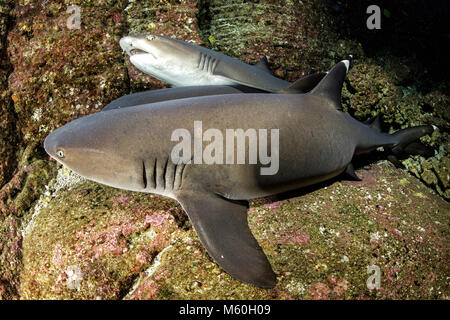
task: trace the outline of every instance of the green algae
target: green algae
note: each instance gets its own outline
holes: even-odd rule
[[[111,15],[125,5],[125,1],[116,1],[109,4],[108,10],[99,12],[103,5],[98,3],[98,8],[84,8],[82,15],[82,27],[78,29],[67,29],[66,24],[68,16],[65,12],[66,6],[60,3],[52,3],[41,10],[34,10],[30,7],[16,6],[13,11],[18,21],[9,33],[9,43],[8,50],[14,70],[9,79],[9,84],[14,102],[14,107],[17,118],[17,124],[21,131],[25,144],[41,143],[47,134],[71,119],[100,110],[101,106],[127,92],[126,77],[126,70],[121,62],[123,58],[118,42],[122,33],[123,23],[112,23]],[[90,32],[85,32],[88,27]]]
[[[13,215],[4,218],[0,215],[0,273],[1,277],[0,282],[0,300],[7,299],[18,299],[20,296],[18,290],[20,283],[20,273],[23,267],[22,260],[22,237],[20,233],[20,228],[21,220]]]
[[[263,56],[268,56],[271,65],[276,75],[290,81],[296,80],[299,76],[308,74],[311,70],[326,70],[334,63],[328,54],[332,49],[332,43],[339,40],[331,25],[331,19],[327,19],[327,15],[322,4],[312,1],[248,1],[234,0],[229,2],[215,1],[199,1],[199,27],[205,44],[212,49],[220,51],[231,56],[239,58],[248,63],[255,63]],[[346,42],[342,42],[339,48],[345,49]],[[214,42],[207,41],[210,37],[214,37]],[[315,59],[319,56],[325,59]],[[320,24],[320,28],[315,27]]]
[[[278,210],[265,210],[259,217],[256,229],[265,234],[272,242],[285,227],[289,230],[301,230],[301,233],[309,235],[307,243],[285,243],[273,245],[274,251],[267,252],[276,272],[282,274],[280,288],[290,285],[296,288],[304,288],[295,294],[290,290],[284,292],[293,298],[315,298],[308,289],[316,283],[324,283],[330,288],[330,294],[326,297],[342,299],[367,297],[376,298],[439,298],[447,295],[445,281],[447,267],[444,262],[447,258],[441,251],[448,245],[444,239],[448,236],[448,229],[435,224],[435,220],[445,223],[450,212],[447,204],[439,200],[440,206],[429,203],[435,196],[411,177],[406,176],[409,182],[408,189],[397,186],[401,174],[390,166],[382,165],[373,167],[370,173],[358,172],[363,178],[363,183],[339,182],[301,197],[285,200]],[[367,289],[366,282],[368,278],[367,269],[368,265],[378,265],[383,273],[381,285],[382,289],[374,293]],[[333,291],[335,284],[329,279],[344,279],[349,287],[339,295]],[[392,280],[387,275],[395,266],[405,273]],[[419,286],[410,286],[412,268]],[[428,282],[424,278],[440,273],[439,279]],[[434,231],[423,231],[423,235],[417,236],[417,228]],[[368,174],[376,176],[377,182],[372,182]],[[274,230],[273,235],[267,235],[267,230]]]
[[[248,285],[242,283],[234,279],[218,267],[207,254],[203,246],[198,239],[194,231],[190,229],[171,246],[164,251],[156,268],[151,270],[150,274],[146,273],[142,274],[135,287],[126,298],[129,299],[267,299],[274,295],[272,290],[264,290]]]
[[[19,154],[20,160],[18,166],[18,171],[9,182],[0,189],[0,211],[5,215],[13,214],[17,216],[26,216],[32,204],[44,191],[45,186],[56,173],[55,167],[47,161],[36,157],[36,148],[33,146],[29,146]]]
[[[157,263],[139,277],[127,299],[337,299],[445,299],[449,294],[446,282],[448,271],[448,257],[445,253],[448,248],[449,229],[446,225],[450,212],[450,206],[411,176],[384,162],[357,172],[364,180],[360,182],[337,182],[302,196],[274,202],[269,199],[259,199],[251,202],[249,213],[250,228],[268,257],[277,275],[277,286],[271,290],[260,289],[239,282],[225,273],[212,262],[192,229],[161,253]],[[381,287],[377,289],[368,289],[367,282],[371,274],[368,270],[368,266],[377,266],[381,272]]]
[[[350,71],[342,93],[344,110],[359,120],[362,121],[379,114],[382,116],[382,127],[390,133],[406,127],[427,124],[432,124],[438,126],[439,130],[435,131],[432,135],[423,137],[421,141],[436,150],[435,155],[427,159],[417,156],[411,156],[403,161],[406,168],[448,200],[448,168],[445,164],[449,154],[449,141],[447,114],[441,110],[448,109],[448,97],[443,93],[434,91],[424,96],[413,86],[404,87],[395,85],[391,76],[392,68],[387,71],[369,60],[363,63],[356,64]],[[427,163],[429,162],[435,163],[431,172]]]
[[[24,233],[23,248],[23,260],[25,268],[21,275],[20,293],[22,298],[29,299],[116,299],[121,297],[127,290],[135,276],[151,263],[153,257],[171,242],[171,233],[175,237],[179,226],[170,214],[171,210],[179,210],[171,200],[145,194],[125,192],[86,181],[81,181],[69,188],[63,188],[51,197],[34,215]],[[162,217],[160,221],[154,217]]]

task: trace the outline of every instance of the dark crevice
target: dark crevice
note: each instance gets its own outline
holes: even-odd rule
[[[432,113],[434,112],[434,108],[430,105],[428,103],[424,103],[421,107],[422,111],[425,113]]]
[[[121,287],[119,292],[118,295],[118,299],[123,300],[126,296],[132,292],[133,287],[136,283],[137,279],[144,273],[140,272],[140,273],[131,274],[125,281]],[[156,257],[161,251],[156,251],[151,254],[151,259],[149,263],[144,266],[143,265],[143,269],[147,269],[148,268],[153,264]]]
[[[129,70],[127,67],[127,58],[125,53],[122,53],[122,56],[121,63],[125,68],[127,71],[125,75],[126,94],[130,94],[131,92],[131,79],[129,74]],[[122,12],[124,15],[124,27],[122,28],[122,32],[121,37],[123,37],[129,34],[129,30],[130,28],[129,26],[127,16],[128,18],[128,12],[124,9],[128,7],[128,6],[130,2],[126,0],[125,6],[124,4]]]
[[[353,87],[348,79],[345,80],[346,87],[349,92],[349,93],[353,95],[357,93],[357,90]]]
[[[14,108],[14,102],[8,87],[9,85],[8,78],[14,71],[14,67],[9,58],[7,50],[8,46],[7,39],[8,34],[15,24],[15,18],[10,14],[14,7],[14,1],[5,1],[3,11],[0,15],[1,22],[3,24],[3,32],[0,39],[3,50],[0,51],[0,75],[4,82],[0,84],[0,92],[5,92],[4,96],[0,102],[2,117],[5,115],[7,119],[6,127],[1,128],[4,135],[2,139],[9,143],[3,151],[1,162],[6,160],[7,164],[1,173],[3,181],[0,185],[0,188],[4,186],[10,185],[14,176],[17,172],[19,150],[21,149],[21,132],[17,126],[18,120],[18,116]],[[20,298],[19,286],[20,282],[20,273],[23,267],[22,260],[22,241],[20,241],[19,248],[12,250],[10,246],[11,244],[7,239],[0,237],[0,257],[2,262],[7,262],[12,254],[16,251],[18,255],[11,259],[17,260],[20,263],[12,270],[4,264],[0,264],[0,275],[3,275],[0,280],[0,296],[5,300]],[[8,218],[0,211],[0,234],[8,234],[7,230],[8,226]],[[21,226],[22,220],[10,216],[9,219],[13,219],[17,231]],[[7,199],[1,199],[0,201],[6,204]]]
[[[199,34],[203,41],[206,47],[210,47],[210,43],[208,39],[210,35],[210,29],[212,18],[212,14],[210,8],[210,1],[206,0],[200,0],[197,2],[197,6],[198,12],[196,16],[197,18],[198,30]]]
[[[22,146],[20,142],[22,141],[21,131],[18,127],[18,115],[15,110],[14,106],[14,102],[8,87],[9,86],[8,79],[10,75],[14,72],[14,67],[9,58],[7,51],[8,46],[7,41],[7,35],[15,24],[15,18],[9,13],[14,7],[13,1],[10,1],[8,11],[3,14],[5,19],[5,32],[0,41],[3,45],[4,50],[0,52],[0,71],[5,73],[4,80],[5,78],[5,83],[0,85],[0,91],[7,91],[7,94],[4,99],[1,112],[9,115],[12,119],[7,124],[8,128],[2,128],[3,131],[10,131],[9,142],[9,147],[14,148],[16,152],[10,151],[11,156],[8,160],[8,164],[5,171],[2,172],[5,185],[12,178],[16,170],[18,163],[19,151]]]

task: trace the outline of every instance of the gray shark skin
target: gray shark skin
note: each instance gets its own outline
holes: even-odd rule
[[[351,162],[353,156],[383,146],[397,153],[422,136],[433,131],[433,126],[423,126],[404,129],[392,134],[386,134],[358,121],[341,111],[340,94],[349,63],[344,61],[337,64],[313,90],[306,94],[231,94],[186,98],[100,112],[77,119],[52,132],[45,140],[44,147],[49,155],[69,168],[88,179],[117,188],[141,192],[155,193],[176,199],[187,213],[201,241],[214,261],[232,276],[241,281],[265,288],[273,288],[276,284],[276,277],[267,258],[250,231],[247,221],[247,206],[240,201],[277,194],[320,182],[336,176],[345,171],[353,173]],[[227,129],[279,128],[279,171],[273,175],[260,175],[263,164],[174,164],[170,159],[172,149],[179,142],[171,141],[172,131],[181,128],[192,129],[194,121],[202,121],[203,129],[216,128],[223,132]]]
[[[208,85],[234,85],[239,84],[270,92],[277,92],[290,86],[290,83],[272,75],[263,59],[258,65],[254,66],[249,65],[239,60],[207,48],[164,36],[145,34],[124,36],[120,41],[120,46],[130,57],[131,63],[143,72],[159,79],[173,86]]]
[[[240,85],[232,86],[210,85],[204,86],[190,86],[170,88],[150,90],[129,94],[114,100],[105,106],[101,111],[106,111],[119,108],[134,106],[158,102],[185,98],[215,95],[243,93],[264,93],[264,91]]]
[[[106,111],[118,108],[128,107],[164,101],[193,97],[241,93],[268,93],[265,91],[242,85],[225,86],[219,85],[205,85],[203,86],[187,86],[171,88],[151,90],[129,94],[116,99],[105,106],[101,111]],[[304,93],[313,89],[320,81],[324,77],[326,73],[314,73],[316,74],[309,75],[294,82],[290,87],[284,89],[279,93]]]

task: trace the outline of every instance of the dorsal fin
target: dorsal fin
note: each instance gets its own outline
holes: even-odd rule
[[[264,56],[255,64],[255,68],[256,67],[260,69],[273,75],[273,73],[269,66],[267,57],[265,56]]]
[[[334,66],[327,74],[311,92],[311,94],[322,97],[327,99],[334,108],[338,110],[342,110],[341,101],[341,92],[344,80],[349,68],[350,64],[349,60],[343,60]]]
[[[299,79],[293,83],[288,87],[279,91],[278,93],[296,94],[309,92],[310,91],[317,86],[317,85],[324,77],[327,73],[323,72],[319,72],[321,73],[317,73],[309,75],[303,78]]]

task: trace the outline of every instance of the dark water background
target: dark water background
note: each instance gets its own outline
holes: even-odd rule
[[[429,1],[417,0],[379,0],[375,1],[343,0],[331,4],[333,12],[340,17],[343,22],[344,32],[361,43],[369,56],[375,56],[380,52],[388,50],[395,56],[411,56],[417,58],[425,68],[424,72],[429,74],[435,82],[448,81],[450,50],[450,0],[433,0]],[[366,21],[369,16],[366,12],[367,7],[372,4],[380,6],[382,15],[381,29],[368,31],[366,27]]]

